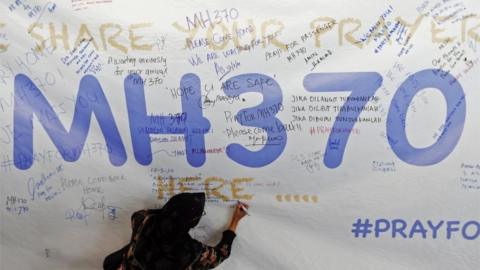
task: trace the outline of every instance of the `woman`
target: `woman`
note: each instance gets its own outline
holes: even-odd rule
[[[143,210],[135,212],[132,216],[132,235],[130,243],[120,250],[106,257],[104,264],[104,270],[135,270],[139,269],[146,270],[197,270],[210,269],[216,267],[224,260],[229,257],[232,243],[236,235],[235,231],[239,222],[246,214],[245,210],[248,206],[239,202],[236,207],[228,229],[224,231],[221,241],[214,247],[208,246],[190,237],[188,231],[197,225],[204,212],[205,198],[205,193],[182,193],[174,196],[160,209]]]

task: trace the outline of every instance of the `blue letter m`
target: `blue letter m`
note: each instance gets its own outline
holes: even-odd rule
[[[58,118],[56,114],[42,93],[26,75],[19,74],[15,77],[14,88],[15,93],[14,102],[14,162],[16,167],[23,170],[30,168],[34,160],[33,149],[33,115],[35,114],[38,119],[64,160],[71,162],[78,160],[83,149],[90,126],[91,115],[94,113],[101,129],[108,149],[110,161],[114,166],[119,166],[125,163],[127,157],[124,146],[107,100],[99,83],[96,78],[90,75],[84,76],[81,80],[75,107],[73,119],[70,131],[67,131]]]

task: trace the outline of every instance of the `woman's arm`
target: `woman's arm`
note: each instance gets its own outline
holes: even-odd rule
[[[247,213],[244,209],[248,209],[248,205],[241,202],[238,202],[236,206],[235,211],[233,215],[229,226],[229,230],[236,232],[237,227],[240,220],[247,215]]]
[[[230,256],[231,246],[236,235],[235,233],[240,220],[247,214],[244,209],[248,208],[248,205],[239,202],[236,207],[235,211],[233,215],[228,230],[223,231],[223,236],[220,242],[214,247],[203,245],[202,251],[200,257],[187,269],[192,270],[204,270],[213,268],[217,266],[226,259]]]

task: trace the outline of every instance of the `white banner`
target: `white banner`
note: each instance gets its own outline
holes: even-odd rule
[[[58,1],[4,0],[0,6],[0,269],[101,269],[104,257],[130,241],[130,215],[136,210],[161,207],[172,195],[182,192],[202,191],[207,195],[206,215],[191,233],[194,238],[211,245],[216,244],[228,223],[237,199],[250,204],[250,215],[240,223],[230,257],[217,269],[414,269],[423,270],[480,269],[480,159],[478,139],[480,132],[480,68],[480,2],[476,0],[374,1],[339,0],[335,1],[230,1],[64,0]]]

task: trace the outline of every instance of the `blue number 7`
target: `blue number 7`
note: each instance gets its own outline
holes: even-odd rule
[[[303,83],[306,90],[312,92],[333,92],[350,91],[352,92],[343,106],[335,120],[331,133],[330,133],[324,156],[324,164],[329,168],[336,168],[341,164],[346,146],[350,133],[348,131],[352,129],[366,103],[371,100],[378,88],[381,86],[383,79],[381,75],[375,72],[356,72],[354,73],[312,73],[305,76]],[[347,110],[350,107],[355,107],[361,109]],[[334,131],[343,131],[341,132],[332,132]]]

